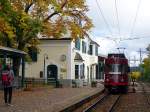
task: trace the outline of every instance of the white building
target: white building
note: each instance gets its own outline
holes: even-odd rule
[[[51,83],[58,79],[58,81],[64,85],[65,86],[71,86],[73,81],[79,82],[80,86],[84,84],[81,82],[86,82],[90,83],[92,81],[90,80],[95,80],[96,76],[96,67],[98,63],[98,44],[89,38],[82,39],[78,39],[74,42],[71,38],[51,39],[44,38],[40,39],[41,44],[39,46],[40,50],[40,54],[34,55],[37,59],[33,60],[36,61],[29,64],[26,64],[26,77],[43,78],[46,82]]]

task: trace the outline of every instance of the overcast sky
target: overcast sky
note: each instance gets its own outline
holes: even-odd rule
[[[117,52],[119,51],[115,48],[122,47],[126,48],[125,51],[126,55],[132,59],[136,58],[139,59],[139,54],[137,51],[141,48],[144,52],[146,47],[150,44],[150,0],[116,0],[116,6],[115,4],[115,0],[86,0],[89,7],[89,10],[88,15],[93,21],[94,26],[95,26],[91,31],[91,35],[100,45],[99,53],[102,54],[106,54],[112,52]],[[129,38],[133,39],[134,40],[124,40],[127,39]],[[103,14],[103,16],[100,11],[100,10],[100,8]],[[141,38],[139,39],[134,39],[132,38]],[[118,20],[117,17],[117,13],[118,15]],[[120,35],[119,32],[119,28],[120,30]],[[106,20],[103,19],[105,18]],[[119,41],[122,40],[124,41]]]

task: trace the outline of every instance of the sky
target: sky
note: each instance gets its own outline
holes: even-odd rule
[[[106,54],[114,52],[116,53],[120,52],[124,52],[129,59],[130,57],[130,60],[135,60],[133,59],[139,60],[140,58],[139,49],[141,48],[142,51],[146,51],[146,47],[150,44],[150,0],[86,0],[86,2],[89,8],[88,16],[92,19],[94,26],[95,27],[91,29],[90,35],[94,40],[98,42],[100,46],[99,51],[100,54],[108,55]],[[134,66],[139,64],[139,62],[131,61],[130,64]],[[146,53],[142,53],[142,58],[146,57]],[[117,48],[124,48],[119,50]]]

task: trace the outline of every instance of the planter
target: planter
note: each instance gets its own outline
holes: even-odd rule
[[[97,87],[97,81],[92,81],[91,83],[91,87]]]

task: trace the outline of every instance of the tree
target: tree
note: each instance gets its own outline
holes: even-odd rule
[[[133,83],[133,87],[135,82],[135,81],[139,79],[141,77],[141,73],[139,71],[135,71],[133,72],[132,72],[129,74]]]
[[[45,35],[48,37],[59,38],[63,37],[67,34],[70,34],[70,38],[71,37],[75,39],[78,38],[82,38],[89,35],[87,33],[93,25],[92,24],[91,20],[87,17],[86,13],[88,10],[87,6],[85,4],[85,0],[1,0],[0,3],[0,23],[2,23],[0,27],[0,43],[1,45],[15,48],[28,52],[28,47],[32,47],[33,50],[38,49],[37,46],[39,43],[38,39],[37,34],[42,33],[40,34]],[[17,71],[16,73],[18,76],[19,72],[20,59],[14,59],[14,65],[16,66],[13,71]]]
[[[148,52],[148,57],[144,59],[143,64],[139,65],[142,67],[143,71],[142,79],[146,81],[150,81],[150,43],[146,49]]]
[[[4,1],[6,0],[1,0],[0,3],[0,45],[8,46],[10,47],[13,42],[12,43],[14,36],[15,38],[15,29],[10,23],[12,15],[13,16],[14,16],[16,15],[12,12],[11,14],[12,9],[11,11],[11,7],[9,3],[7,2]]]
[[[1,2],[0,0],[0,24],[1,22],[0,31],[0,44],[3,46],[11,47],[28,52],[28,47],[33,47],[33,48],[37,46],[38,42],[37,34],[42,30],[42,26],[41,21],[37,18],[33,18],[29,16],[29,15],[24,12],[20,11],[15,11],[12,7],[10,2],[6,0],[2,0]],[[13,64],[15,65],[14,67],[14,71],[17,73],[15,74],[19,74],[19,70],[20,62],[21,59],[17,58],[18,59],[13,59]]]
[[[18,11],[23,11],[34,18],[39,18],[43,23],[43,28],[44,28],[43,32],[41,32],[42,34],[56,38],[59,38],[65,35],[69,32],[70,33],[72,38],[82,38],[86,35],[87,37],[87,31],[93,26],[91,20],[87,17],[86,13],[88,10],[87,6],[85,4],[85,0],[10,0],[12,4],[14,9]]]
[[[148,52],[148,56],[150,59],[150,43],[146,49]]]
[[[150,81],[150,58],[145,58],[143,62],[144,62],[141,66],[143,67],[144,71],[142,78],[146,81]]]

